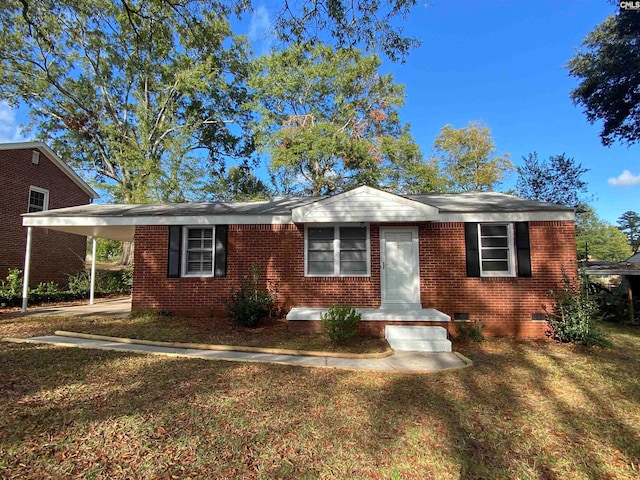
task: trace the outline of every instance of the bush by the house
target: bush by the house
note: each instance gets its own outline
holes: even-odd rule
[[[474,321],[456,323],[456,334],[455,336],[456,340],[463,342],[481,342],[484,340],[484,336],[483,332],[485,325],[482,320],[472,320]]]
[[[37,304],[70,301],[88,298],[90,287],[90,277],[88,272],[84,271],[69,277],[67,289],[63,290],[54,282],[42,282],[34,288],[29,288],[29,304]],[[131,269],[120,271],[100,271],[96,273],[96,279],[95,292],[97,296],[104,295],[127,293],[131,291],[132,278]],[[13,307],[20,306],[22,302],[22,292],[23,278],[21,269],[11,269],[5,280],[0,282],[0,307]]]
[[[227,303],[227,316],[236,323],[242,326],[252,328],[257,326],[261,319],[273,316],[276,311],[276,305],[277,295],[268,288],[261,288],[259,285],[259,268],[253,265],[250,279],[245,278],[242,282],[239,290],[232,291],[230,298]]]
[[[96,271],[95,291],[99,293],[109,295],[123,293],[130,293],[132,285],[132,269],[128,268],[120,271]],[[86,271],[81,271],[75,275],[69,276],[68,287],[69,292],[88,295],[90,290],[90,274]]]
[[[549,327],[547,334],[552,338],[561,342],[568,342],[590,346],[596,345],[607,346],[607,341],[605,335],[599,328],[597,322],[597,306],[593,299],[589,297],[585,288],[578,285],[572,285],[566,277],[564,286],[561,290],[552,292],[554,299],[552,311],[547,313],[547,320]]]
[[[321,314],[321,324],[323,332],[327,335],[332,343],[337,344],[343,343],[356,336],[359,323],[361,319],[361,314],[357,312],[352,306],[344,306],[332,305],[327,312]]]

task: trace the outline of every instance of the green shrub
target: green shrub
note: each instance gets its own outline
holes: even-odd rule
[[[456,340],[463,342],[481,342],[484,340],[484,336],[483,332],[485,325],[482,320],[472,320],[474,321],[456,323]]]
[[[274,316],[276,309],[276,303],[277,297],[276,293],[272,293],[269,288],[264,289],[259,287],[259,268],[255,265],[253,265],[250,279],[245,278],[242,282],[239,290],[231,292],[230,298],[227,302],[227,316],[236,323],[242,326],[252,328],[256,327],[262,318]]]
[[[95,291],[104,294],[109,294],[130,293],[132,284],[132,269],[112,271],[96,271]],[[74,275],[68,277],[68,291],[74,293],[88,295],[90,290],[90,273],[87,271],[81,271]]]
[[[22,272],[20,269],[14,268],[16,269],[9,269],[8,274],[5,281],[0,282],[0,294],[3,296],[8,297],[22,294],[23,283]]]
[[[358,325],[361,319],[361,314],[355,311],[354,307],[348,306],[331,305],[326,313],[321,314],[321,324],[323,332],[327,335],[332,343],[337,344],[343,343],[356,336]]]
[[[547,335],[560,342],[568,342],[590,346],[595,345],[606,346],[608,342],[603,332],[598,328],[596,316],[598,308],[595,302],[588,295],[586,289],[571,284],[565,276],[564,288],[552,293],[554,300],[552,311],[547,313],[547,320],[549,327]]]

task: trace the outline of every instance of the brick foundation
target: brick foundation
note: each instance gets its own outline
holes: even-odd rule
[[[380,306],[380,224],[370,224],[371,253],[371,277],[304,277],[304,225],[229,225],[227,275],[223,278],[167,278],[167,256],[168,226],[142,226],[136,228],[133,308],[171,311],[177,315],[208,317],[222,317],[231,291],[238,288],[243,277],[250,275],[252,265],[257,264],[266,275],[261,284],[266,287],[268,281],[277,288],[279,300],[284,310],[294,307],[326,307],[332,304],[349,304],[356,307],[375,308]],[[544,312],[543,308],[550,305],[549,291],[563,286],[563,271],[575,279],[577,268],[573,222],[546,222],[529,223],[531,250],[532,278],[466,278],[464,223],[419,223],[419,242],[421,301],[424,308],[435,308],[453,317],[455,313],[468,313],[471,320],[480,319],[486,323],[486,334],[525,337],[542,337],[546,329],[546,322],[532,321],[532,314]],[[384,329],[384,322],[363,322],[362,331],[379,336]],[[291,327],[297,331],[318,331],[318,322],[291,322]],[[441,325],[451,331],[455,325]],[[420,322],[407,322],[416,325]]]

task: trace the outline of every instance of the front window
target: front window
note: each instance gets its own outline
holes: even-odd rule
[[[513,228],[512,224],[478,224],[480,267],[482,276],[515,276]]]
[[[357,226],[324,226],[322,227],[308,227],[306,238],[306,274],[312,276],[368,276],[370,271],[369,258],[369,245],[368,228]]]
[[[43,189],[37,187],[31,186],[29,190],[29,196],[28,213],[44,211],[48,209],[49,190]]]
[[[183,276],[213,276],[214,244],[214,227],[199,228],[189,227],[185,227],[184,230],[183,246],[184,250],[183,259]]]

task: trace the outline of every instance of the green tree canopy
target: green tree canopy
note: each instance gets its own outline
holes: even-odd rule
[[[445,125],[435,140],[433,149],[445,175],[449,190],[457,192],[480,192],[494,190],[514,168],[509,159],[509,154],[497,156],[494,142],[489,128],[481,122],[469,122],[468,126],[456,130],[452,125]]]
[[[590,259],[609,261],[615,262],[625,260],[631,256],[631,248],[627,243],[627,238],[618,228],[600,219],[591,207],[586,207],[582,213],[576,218],[576,246],[579,259],[585,259],[587,254]]]
[[[250,118],[241,108],[247,98],[248,51],[244,39],[232,36],[225,9],[219,4],[201,0],[125,0],[117,2],[106,0],[6,0],[0,8],[0,92],[13,106],[23,102],[30,108],[33,127],[40,138],[52,141],[52,146],[75,168],[88,173],[100,188],[109,189],[115,200],[129,202],[184,200],[194,193],[212,165],[201,164],[202,152],[215,164],[228,157],[245,157],[251,150],[251,142],[246,141],[241,128]]]
[[[520,197],[538,201],[558,204],[571,207],[579,207],[587,203],[582,194],[587,193],[587,184],[581,178],[588,170],[578,163],[574,159],[563,154],[550,156],[548,160],[540,161],[536,151],[523,158],[524,162],[522,166],[517,167],[518,178],[516,184],[516,192]]]
[[[640,249],[640,216],[637,212],[631,211],[627,211],[621,215],[617,221],[619,229],[626,235],[628,243],[632,249],[633,254],[637,254]]]
[[[588,120],[592,123],[603,121],[600,136],[603,144],[608,146],[617,140],[629,144],[636,143],[640,138],[640,53],[640,16],[637,12],[622,11],[609,17],[588,34],[582,44],[582,49],[568,62],[569,74],[580,81],[579,85],[570,93],[574,103],[583,107]]]
[[[315,195],[329,194],[356,185],[385,186],[394,164],[421,156],[419,150],[409,132],[409,126],[401,124],[397,109],[404,103],[404,88],[393,83],[391,75],[379,75],[380,60],[374,55],[362,56],[359,51],[350,49],[336,50],[329,46],[311,46],[295,45],[283,51],[264,57],[260,62],[259,70],[249,84],[255,91],[255,109],[261,118],[255,125],[257,145],[270,155],[270,167],[286,185],[282,188],[290,193],[298,191]]]
[[[216,201],[242,201],[265,200],[269,198],[271,194],[269,187],[261,180],[256,177],[249,165],[243,164],[244,165],[230,167],[226,175],[222,175],[217,182],[211,184],[210,191]]]

